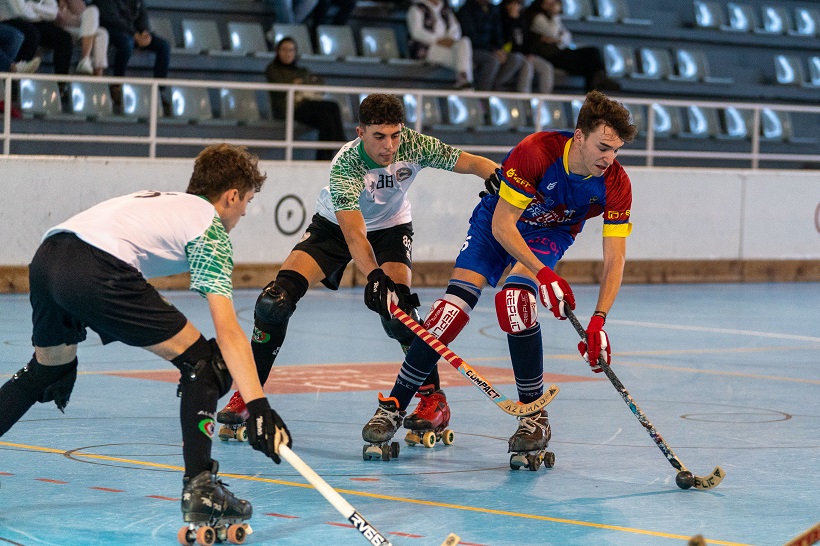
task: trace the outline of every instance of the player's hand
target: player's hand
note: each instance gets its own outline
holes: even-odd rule
[[[539,291],[542,304],[553,312],[554,316],[560,320],[565,320],[566,316],[563,306],[568,305],[571,310],[575,310],[575,299],[571,288],[565,280],[548,267],[543,267],[536,276],[539,283]]]
[[[250,401],[246,405],[250,415],[246,423],[246,428],[248,435],[248,441],[252,448],[262,452],[277,464],[282,462],[278,453],[280,445],[292,446],[292,441],[287,427],[277,413],[271,408],[267,399],[263,397],[258,399]]]
[[[364,297],[364,301],[367,308],[378,313],[388,321],[393,317],[390,311],[389,304],[391,300],[396,304],[398,301],[395,283],[384,272],[381,268],[377,268],[368,274],[367,278],[368,282],[365,288]]]
[[[500,168],[497,168],[493,173],[486,178],[484,183],[486,190],[479,193],[479,197],[483,197],[486,195],[495,195],[499,192],[501,184],[501,178],[502,174]]]
[[[611,350],[607,334],[603,329],[605,322],[604,317],[597,315],[593,315],[586,330],[586,334],[587,342],[581,341],[578,345],[578,349],[586,362],[588,362],[594,373],[601,373],[603,370],[599,363],[599,356],[603,355],[608,366],[611,360]]]

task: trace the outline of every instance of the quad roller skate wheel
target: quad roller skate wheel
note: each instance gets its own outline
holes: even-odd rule
[[[454,441],[454,431],[450,430],[451,429],[447,429],[443,432],[442,437],[442,442],[446,445],[451,445]]]
[[[427,448],[433,448],[436,442],[436,436],[433,431],[425,432],[422,438],[423,445]]]
[[[238,525],[231,525],[227,528],[226,537],[228,541],[232,544],[243,544],[247,536],[247,531],[245,525],[240,524]]]
[[[421,443],[421,439],[415,432],[411,430],[406,433],[405,439],[405,443],[410,446],[416,445]]]
[[[222,425],[218,433],[219,438],[223,441],[228,441],[235,438],[238,441],[243,442],[247,441],[247,429],[245,425],[234,426],[228,425]]]
[[[211,546],[217,541],[217,533],[213,528],[207,525],[205,525],[192,530],[189,526],[182,527],[179,531],[177,537],[180,544],[187,546],[191,546],[195,544],[205,546]]]
[[[545,468],[553,468],[555,463],[555,454],[552,452],[545,452],[543,462]]]
[[[368,444],[363,446],[363,459],[365,460],[380,459],[384,461],[388,461],[399,456],[400,448],[398,442],[392,442],[379,445],[375,444]]]

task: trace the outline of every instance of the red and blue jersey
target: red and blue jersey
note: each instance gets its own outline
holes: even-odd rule
[[[503,182],[498,196],[524,211],[519,221],[531,226],[556,228],[566,232],[573,238],[582,230],[586,220],[603,214],[603,236],[627,237],[631,231],[630,214],[632,195],[630,179],[617,160],[600,176],[580,176],[569,172],[567,159],[572,140],[573,133],[562,131],[545,131],[529,135],[513,148],[502,163]]]

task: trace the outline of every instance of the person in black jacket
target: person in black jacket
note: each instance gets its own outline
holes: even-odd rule
[[[474,80],[476,90],[498,90],[514,80],[524,65],[525,61],[524,56],[517,52],[509,52],[504,49],[505,42],[502,31],[501,15],[499,9],[488,0],[467,0],[457,14],[462,30],[463,35],[471,39],[473,50],[473,61],[475,69]]]

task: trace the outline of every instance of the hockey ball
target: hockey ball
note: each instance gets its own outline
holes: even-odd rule
[[[694,484],[694,477],[692,473],[688,471],[680,471],[676,476],[676,483],[678,487],[685,490],[691,488]]]

